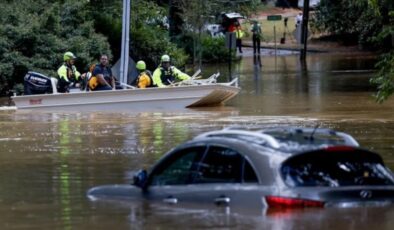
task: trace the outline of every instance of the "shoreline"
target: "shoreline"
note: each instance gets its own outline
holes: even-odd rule
[[[257,20],[261,23],[263,38],[261,42],[261,48],[270,49],[274,49],[275,45],[274,40],[273,27],[276,26],[276,41],[277,39],[276,48],[278,49],[294,51],[299,51],[304,45],[297,43],[294,37],[295,24],[294,22],[297,14],[302,13],[302,9],[295,8],[269,7],[269,8],[263,10],[254,15],[252,15],[250,19],[245,20],[243,24],[244,30],[248,33],[250,29],[249,20]],[[315,53],[348,53],[352,55],[364,54],[377,56],[379,52],[375,52],[368,50],[363,50],[357,45],[352,45],[348,46],[340,44],[340,42],[333,40],[323,40],[327,37],[324,34],[311,32],[310,38],[308,39],[307,48],[308,52]],[[242,45],[245,47],[253,47],[250,33],[242,39]],[[282,15],[282,20],[278,21],[267,21],[267,15]],[[284,44],[279,43],[284,31],[286,31],[286,40]],[[284,27],[283,21],[284,17],[288,19],[288,23]],[[309,14],[313,14],[312,10]]]
[[[334,42],[331,43],[314,41],[312,42],[309,41],[307,45],[307,51],[314,53],[346,53],[356,55],[362,54],[365,55],[365,54],[377,56],[379,54],[373,51],[361,50],[357,46],[341,46]],[[300,44],[289,43],[281,44],[278,42],[276,45],[277,49],[294,51],[298,51],[302,49],[304,45]],[[275,49],[275,43],[273,42],[261,42],[261,48],[268,49]],[[242,40],[242,47],[253,47],[252,41],[248,40]]]

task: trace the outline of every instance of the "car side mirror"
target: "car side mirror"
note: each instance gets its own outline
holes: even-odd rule
[[[141,169],[134,174],[133,179],[133,185],[134,185],[141,188],[145,188],[145,186],[147,182],[148,174],[146,170],[142,169]]]

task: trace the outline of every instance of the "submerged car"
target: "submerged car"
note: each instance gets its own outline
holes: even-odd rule
[[[191,203],[196,203],[200,205],[257,208],[294,207],[310,207],[384,205],[394,203],[394,179],[393,174],[384,164],[383,160],[378,154],[362,148],[353,137],[345,133],[329,129],[317,128],[280,127],[257,130],[238,129],[230,128],[204,133],[170,151],[159,160],[149,171],[141,170],[135,175],[133,185],[107,185],[95,187],[89,190],[87,194],[91,199],[110,198],[133,198],[158,201],[177,205]]]

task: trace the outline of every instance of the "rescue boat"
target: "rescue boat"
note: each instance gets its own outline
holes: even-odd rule
[[[42,110],[65,111],[82,111],[86,110],[105,111],[132,110],[130,111],[149,111],[172,110],[195,107],[203,107],[218,106],[222,105],[239,93],[238,80],[234,78],[231,82],[223,83],[218,83],[216,80],[219,75],[219,72],[206,79],[196,79],[194,76],[189,80],[171,84],[170,87],[162,88],[157,87],[141,89],[129,85],[123,84],[124,89],[105,91],[89,91],[77,89],[70,90],[70,93],[58,93],[56,89],[56,83],[57,79],[47,77],[38,73],[30,72],[25,76],[25,90],[29,95],[12,96],[13,101],[18,110]]]

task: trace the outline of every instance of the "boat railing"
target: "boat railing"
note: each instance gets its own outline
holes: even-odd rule
[[[238,87],[238,78],[234,78],[232,81],[224,83],[218,83],[220,84],[228,86],[233,86]]]
[[[171,82],[170,83],[171,86],[179,86],[204,85],[217,84],[229,86],[234,86],[238,87],[238,78],[233,79],[231,82],[219,83],[217,83],[217,80],[220,75],[220,73],[218,72],[213,74],[209,77],[205,79],[199,79],[202,77],[198,74],[200,74],[201,70],[199,69],[192,75],[190,79],[175,83]],[[58,94],[57,87],[56,87],[58,83],[58,79],[54,78],[51,78],[51,83],[53,91],[53,94]],[[118,82],[119,84],[125,88],[130,89],[137,89],[137,87],[136,87],[122,82]],[[70,88],[70,93],[84,92],[86,90],[82,90],[78,88],[72,88],[71,90]]]
[[[201,76],[194,76],[190,78],[190,79],[175,83],[171,84],[173,86],[178,86],[195,85],[204,85],[213,84],[217,83],[217,79],[220,75],[219,71],[218,73],[213,74],[209,77],[205,79],[201,79],[200,80]]]
[[[132,89],[137,89],[137,87],[130,85],[125,83],[119,82],[120,85],[127,88]]]

